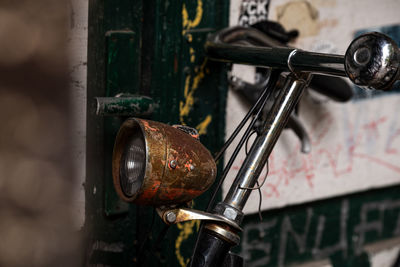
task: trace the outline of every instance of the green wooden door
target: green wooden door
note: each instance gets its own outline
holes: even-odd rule
[[[152,208],[123,203],[116,197],[111,180],[111,159],[114,137],[124,117],[103,117],[95,115],[94,104],[95,97],[113,97],[120,93],[149,96],[160,106],[148,119],[174,124],[185,124],[198,129],[202,143],[213,152],[222,145],[224,136],[225,99],[227,90],[225,65],[211,62],[205,57],[203,46],[206,38],[209,33],[226,26],[228,19],[228,1],[162,1],[92,0],[89,4],[88,86],[87,154],[86,203],[86,221],[85,226],[87,255],[85,264],[113,266],[185,266],[191,254],[191,249],[199,223],[195,221],[170,227],[164,239],[157,240],[165,227]],[[204,208],[209,193],[195,199],[196,208]]]

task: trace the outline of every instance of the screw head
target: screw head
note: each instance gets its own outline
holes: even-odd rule
[[[166,215],[166,220],[170,223],[174,223],[176,220],[176,214],[173,212],[168,212]]]
[[[235,220],[238,214],[237,213],[234,209],[228,207],[228,208],[225,209],[223,213],[224,216],[229,219],[234,220]]]
[[[173,169],[175,169],[177,167],[177,163],[176,160],[171,160],[169,164],[169,166]]]

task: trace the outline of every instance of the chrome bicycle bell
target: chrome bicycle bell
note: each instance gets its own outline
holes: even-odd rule
[[[360,35],[351,43],[345,54],[345,70],[350,79],[357,85],[364,88],[382,90],[386,91],[391,89],[394,82],[398,79],[399,73],[399,49],[396,43],[392,39],[381,33],[375,32]]]

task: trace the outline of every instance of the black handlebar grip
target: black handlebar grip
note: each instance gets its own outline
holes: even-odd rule
[[[398,79],[399,73],[399,49],[396,43],[390,38],[382,33],[372,32],[360,36],[351,43],[345,54],[345,69],[348,76],[355,84],[361,87],[386,91],[391,89],[394,82]]]
[[[216,236],[206,229],[204,229],[195,252],[191,264],[188,266],[195,267],[207,267],[222,266],[224,262],[226,255],[228,254],[232,244],[223,239]]]
[[[309,88],[334,100],[340,102],[347,102],[353,97],[354,93],[352,87],[342,78],[330,76],[318,75],[314,75],[309,85]]]

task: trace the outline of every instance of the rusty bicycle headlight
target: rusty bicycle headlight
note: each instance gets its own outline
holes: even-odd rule
[[[159,122],[130,118],[122,124],[115,141],[112,164],[113,180],[116,191],[123,200],[140,204],[157,206],[178,204],[190,201],[208,189],[215,180],[216,172],[216,165],[210,153],[196,138],[174,127]]]

